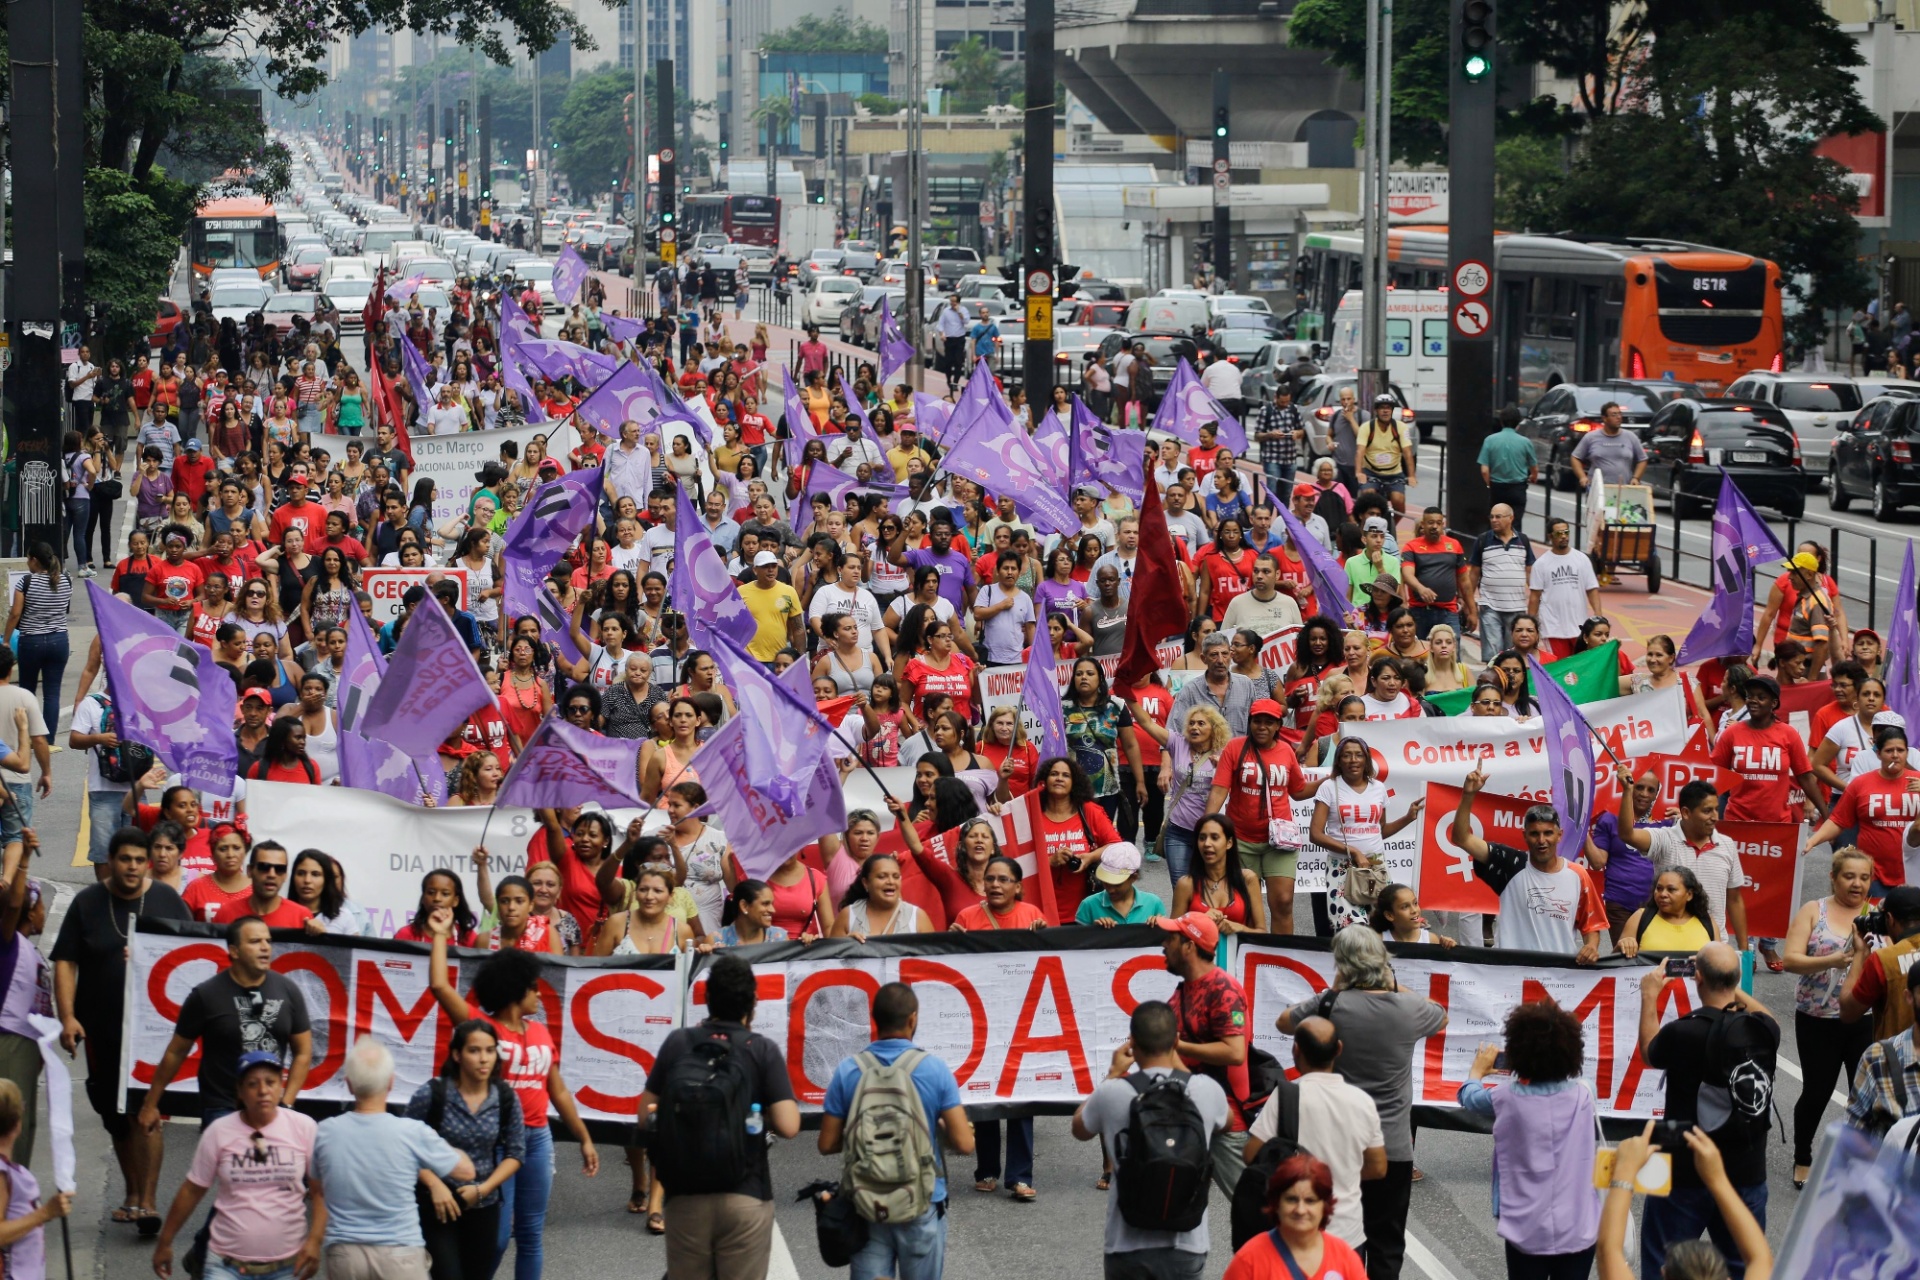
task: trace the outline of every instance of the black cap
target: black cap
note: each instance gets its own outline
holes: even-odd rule
[[[489,461],[475,474],[477,480],[483,485],[491,485],[506,479],[508,474],[506,470],[500,463]]]
[[[1884,897],[1882,905],[1889,917],[1907,922],[1920,921],[1920,887],[1903,885],[1890,888]]]

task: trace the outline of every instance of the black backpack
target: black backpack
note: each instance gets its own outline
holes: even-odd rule
[[[1235,1186],[1231,1201],[1231,1241],[1236,1251],[1249,1240],[1269,1229],[1271,1223],[1265,1215],[1266,1187],[1271,1176],[1281,1163],[1304,1150],[1299,1144],[1300,1096],[1299,1085],[1282,1074],[1272,1093],[1277,1102],[1277,1135],[1262,1146],[1255,1159],[1247,1163]]]
[[[1774,1103],[1773,1077],[1774,1053],[1758,1016],[1743,1010],[1721,1010],[1709,1029],[1705,1054],[1706,1069],[1698,1089],[1695,1115],[1700,1127],[1709,1135],[1737,1129],[1744,1135],[1753,1128],[1765,1132]]]
[[[684,1055],[675,1061],[653,1091],[659,1099],[658,1110],[648,1123],[648,1150],[657,1174],[674,1194],[719,1194],[733,1191],[752,1174],[754,1154],[746,1128],[752,1105],[754,1083],[751,1067],[742,1049],[746,1031],[709,1026]]]
[[[156,757],[150,749],[127,740],[123,737],[118,748],[96,747],[92,749],[98,757],[102,779],[107,782],[129,784],[137,782],[152,769]],[[108,696],[97,693],[90,695],[103,711],[102,730],[121,734],[120,720]]]
[[[1209,1194],[1211,1170],[1210,1136],[1200,1112],[1187,1092],[1188,1072],[1172,1072],[1162,1077],[1140,1072],[1124,1077],[1136,1093],[1130,1104],[1127,1128],[1117,1136],[1114,1164],[1119,1209],[1125,1221],[1136,1230],[1182,1232],[1196,1229],[1204,1220]]]

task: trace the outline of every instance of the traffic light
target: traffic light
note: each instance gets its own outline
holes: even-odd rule
[[[1484,80],[1492,71],[1495,36],[1494,31],[1495,10],[1491,0],[1464,0],[1461,11],[1462,25],[1461,49],[1463,74],[1470,83]]]
[[[1214,112],[1214,123],[1213,136],[1217,139],[1227,139],[1229,135],[1229,111],[1227,107],[1217,106]]]

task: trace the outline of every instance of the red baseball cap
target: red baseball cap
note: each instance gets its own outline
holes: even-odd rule
[[[256,697],[271,708],[272,702],[272,697],[268,690],[258,687],[245,689],[240,700],[243,702]]]
[[[1180,916],[1158,916],[1153,918],[1151,923],[1162,930],[1187,936],[1202,948],[1210,952],[1217,950],[1219,939],[1219,929],[1208,913],[1203,911],[1192,911]]]
[[[1270,698],[1262,698],[1254,701],[1248,711],[1249,718],[1263,715],[1285,721],[1285,710],[1277,701]]]

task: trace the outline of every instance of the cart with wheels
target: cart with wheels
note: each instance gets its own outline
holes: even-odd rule
[[[1645,575],[1649,594],[1657,594],[1663,581],[1653,517],[1652,489],[1648,486],[1606,484],[1604,488],[1604,500],[1594,515],[1592,550],[1598,574],[1604,584],[1615,580],[1623,574]]]

